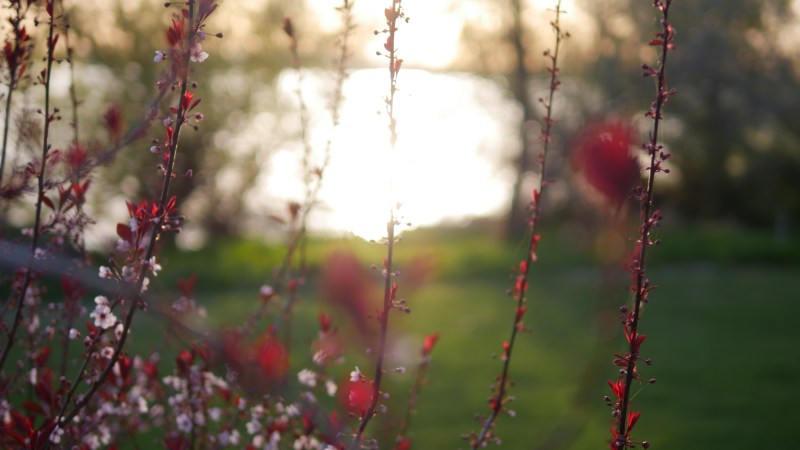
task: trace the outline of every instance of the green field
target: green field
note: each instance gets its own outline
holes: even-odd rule
[[[697,230],[661,234],[665,244],[657,249],[649,277],[658,285],[644,314],[640,329],[648,336],[642,352],[655,361],[643,374],[659,381],[643,388],[635,397],[635,408],[643,412],[634,436],[651,441],[653,449],[726,449],[785,448],[794,438],[793,425],[800,417],[794,405],[800,398],[800,363],[795,346],[800,342],[800,290],[793,284],[800,275],[800,252],[797,238],[782,243],[767,235]],[[611,353],[623,351],[624,338],[617,324],[617,309],[626,299],[626,275],[616,264],[601,266],[593,255],[554,230],[550,241],[543,239],[540,262],[533,271],[526,322],[533,332],[521,335],[512,362],[514,417],[502,416],[496,428],[506,449],[575,449],[605,448],[611,416],[602,398],[610,392],[605,381],[615,376]],[[510,269],[519,257],[520,243],[504,244],[476,233],[411,232],[397,250],[401,266],[422,261],[430,268],[430,278],[407,296],[413,313],[392,315],[391,367],[402,365],[412,369],[423,335],[440,331],[441,337],[412,428],[416,449],[466,448],[460,436],[478,428],[473,415],[486,412],[489,388],[501,364],[492,358],[508,335],[514,307],[507,295]],[[176,278],[197,271],[200,276],[196,298],[207,307],[213,326],[238,324],[257,304],[257,289],[277,263],[281,249],[245,241],[229,241],[194,254],[167,253],[164,259],[163,290]],[[315,332],[315,314],[320,309],[337,312],[330,304],[318,304],[314,281],[320,264],[330,252],[346,249],[357,253],[365,268],[382,260],[382,247],[355,240],[320,240],[309,247],[310,276],[298,311],[293,362],[298,369],[310,365],[307,347]],[[146,317],[134,335],[142,349],[148,345],[146,336],[157,336],[161,322]],[[392,398],[402,404],[412,375],[389,375]],[[357,363],[367,375],[372,369],[361,348],[354,348],[340,373],[348,373]],[[380,428],[390,433],[403,406],[390,403],[389,419]],[[349,323],[342,313],[335,315],[345,334]]]

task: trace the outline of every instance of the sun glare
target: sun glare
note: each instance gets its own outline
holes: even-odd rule
[[[400,32],[400,51],[405,63],[400,73],[399,90],[395,100],[399,136],[395,150],[389,150],[389,133],[383,98],[388,91],[389,73],[385,68],[355,70],[345,88],[345,101],[340,125],[335,132],[333,152],[320,195],[320,204],[309,219],[312,229],[338,232],[345,231],[369,240],[385,236],[391,204],[399,205],[397,213],[404,225],[400,229],[448,222],[463,223],[473,217],[497,214],[507,207],[512,177],[507,163],[518,148],[516,125],[520,114],[518,107],[504,95],[502,86],[477,76],[455,73],[435,73],[410,68],[443,69],[453,64],[458,57],[464,21],[477,6],[471,2],[409,2],[405,9],[411,20]],[[292,148],[275,156],[266,189],[272,198],[301,199],[299,152]],[[325,105],[329,89],[323,88],[330,75],[307,72],[302,91],[317,107],[310,136],[314,148],[322,148],[331,133]],[[320,28],[333,33],[337,28],[338,19],[330,3],[323,0],[310,0],[309,5],[317,16]],[[359,27],[378,28],[384,20],[379,9],[357,2],[353,10]],[[285,71],[281,90],[291,99],[296,88],[296,73]],[[566,0],[563,4],[571,21],[580,22],[584,19],[575,2]],[[359,51],[373,60],[380,41],[370,40]],[[536,0],[530,6],[532,12],[552,8],[551,2]]]
[[[346,102],[342,112],[342,122],[335,132],[333,152],[320,195],[321,205],[311,219],[311,227],[318,230],[345,231],[366,239],[378,239],[384,236],[391,206],[398,204],[397,214],[404,224],[411,223],[411,227],[463,221],[475,216],[485,216],[501,212],[507,203],[510,179],[504,171],[504,162],[514,150],[513,128],[519,112],[504,98],[500,87],[488,80],[465,74],[435,74],[419,70],[402,70],[395,104],[399,137],[394,151],[389,148],[389,129],[382,96],[388,89],[388,72],[382,68],[355,71],[345,87]],[[286,198],[288,192],[296,193],[298,160],[290,161],[289,151],[274,155],[269,192],[273,198]],[[310,138],[315,148],[320,148],[330,134],[330,128],[324,125],[324,116],[314,117]],[[282,78],[282,90],[290,96],[297,78],[288,74]]]

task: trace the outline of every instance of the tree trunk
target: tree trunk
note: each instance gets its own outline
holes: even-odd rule
[[[524,27],[522,16],[522,6],[520,0],[510,0],[511,11],[513,15],[513,25],[510,31],[509,38],[513,46],[516,63],[515,70],[510,76],[511,89],[515,99],[520,104],[523,113],[520,124],[520,152],[515,161],[516,173],[506,225],[506,238],[514,238],[522,235],[527,228],[527,208],[530,194],[521,192],[522,184],[526,174],[532,170],[534,164],[533,151],[533,145],[536,140],[532,129],[533,121],[533,108],[530,101],[528,82],[529,75],[525,62],[526,49]]]

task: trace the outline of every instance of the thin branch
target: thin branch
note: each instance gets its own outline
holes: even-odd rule
[[[173,175],[174,165],[178,148],[180,133],[185,121],[186,109],[192,107],[183,101],[188,89],[189,79],[190,47],[195,38],[197,29],[195,22],[195,0],[188,0],[188,13],[189,31],[185,39],[185,46],[181,61],[183,69],[180,84],[178,105],[175,109],[175,129],[168,150],[168,160],[166,165],[162,188],[158,205],[158,209],[163,215],[169,198],[169,189]],[[112,356],[101,373],[94,381],[88,391],[78,399],[73,407],[68,413],[64,414],[68,401],[63,404],[62,411],[59,415],[58,425],[62,427],[75,417],[102,385],[117,363],[123,349],[129,333],[134,314],[141,301],[141,293],[149,266],[145,263],[141,267],[133,290],[124,294],[130,300],[121,335],[115,347]],[[155,245],[158,240],[165,222],[161,219],[153,229],[143,261],[150,261],[155,251]]]
[[[38,183],[33,232],[29,258],[26,266],[25,277],[21,288],[18,292],[18,302],[11,329],[7,335],[7,341],[0,359],[0,370],[5,367],[6,360],[16,340],[16,334],[22,319],[22,312],[25,295],[33,279],[33,272],[32,268],[41,235],[41,228],[42,206],[45,195],[45,173],[51,147],[49,140],[50,126],[55,119],[55,113],[50,111],[50,84],[55,45],[55,14],[53,10],[53,0],[48,0],[49,14],[46,65],[43,82],[45,90],[44,104],[44,126],[40,166],[37,176]]]
[[[497,382],[495,394],[490,398],[491,414],[483,421],[481,430],[470,442],[471,448],[476,449],[483,446],[494,437],[493,430],[496,419],[505,408],[509,384],[510,364],[518,333],[525,330],[523,319],[526,309],[526,294],[531,267],[536,260],[536,250],[539,240],[537,231],[542,209],[540,199],[547,186],[546,177],[547,157],[552,139],[552,127],[556,122],[553,118],[553,102],[555,93],[560,85],[558,59],[561,43],[569,34],[562,31],[560,25],[561,11],[561,0],[557,0],[555,11],[555,19],[551,24],[555,33],[554,50],[545,52],[545,56],[549,61],[548,69],[550,76],[548,99],[539,99],[546,109],[540,139],[543,143],[543,150],[538,159],[540,176],[538,185],[532,194],[528,223],[530,233],[526,258],[520,265],[516,284],[512,292],[515,294],[516,308],[509,339],[504,345],[502,372]]]
[[[397,290],[397,286],[393,281],[395,275],[393,267],[394,247],[398,222],[395,205],[391,203],[389,211],[389,217],[386,227],[387,232],[386,241],[387,251],[384,263],[384,291],[383,302],[378,319],[380,326],[379,345],[376,357],[375,371],[372,383],[373,390],[370,404],[361,418],[356,434],[350,446],[351,450],[358,448],[362,443],[363,435],[369,423],[376,413],[376,409],[381,396],[381,384],[384,373],[383,365],[385,356],[390,312],[393,306]],[[396,33],[398,20],[407,20],[402,8],[402,0],[392,0],[391,8],[387,8],[385,12],[387,23],[385,48],[390,78],[389,94],[385,101],[387,115],[389,120],[390,142],[389,151],[394,153],[398,137],[397,130],[397,121],[395,115],[395,96],[397,89],[397,77],[402,64],[402,59],[398,58],[396,52]],[[389,178],[391,194],[392,188],[392,177],[390,173]]]
[[[673,47],[674,30],[669,23],[669,9],[673,0],[654,0],[653,5],[660,11],[662,31],[649,44],[661,48],[660,66],[657,70],[643,65],[644,75],[656,78],[656,96],[651,108],[646,115],[654,120],[648,142],[644,146],[650,157],[647,184],[644,191],[639,193],[641,203],[640,234],[638,239],[636,259],[631,263],[631,270],[635,277],[635,298],[632,312],[625,313],[624,327],[629,346],[627,354],[623,357],[618,357],[618,361],[624,362],[624,372],[616,385],[611,384],[615,394],[618,398],[618,405],[614,410],[617,422],[616,431],[612,430],[614,437],[611,445],[619,449],[634,448],[638,443],[631,440],[630,434],[639,417],[640,412],[634,412],[630,409],[631,389],[634,380],[641,380],[637,367],[640,347],[646,336],[639,334],[640,313],[648,299],[649,293],[653,288],[646,276],[646,260],[649,247],[657,244],[651,240],[651,231],[661,222],[661,213],[653,210],[655,174],[664,170],[660,164],[669,157],[658,142],[663,107],[675,90],[667,89],[666,79],[667,54]],[[650,445],[645,441],[640,444],[646,449]],[[620,381],[624,383],[620,396]]]

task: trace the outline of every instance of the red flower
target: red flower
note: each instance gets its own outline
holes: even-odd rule
[[[411,439],[407,437],[399,437],[397,442],[395,446],[395,450],[410,450],[411,446]]]
[[[431,353],[440,336],[439,332],[425,337],[424,342],[422,349],[422,356],[427,356]]]
[[[167,31],[167,40],[170,46],[174,47],[183,41],[184,29],[184,20],[182,17],[179,22],[173,18],[172,22],[172,26]]]
[[[626,326],[624,331],[627,339],[630,344],[630,354],[634,355],[638,354],[641,345],[644,341],[646,339],[646,335],[638,334],[638,332],[634,333],[635,332],[630,332],[628,327]]]
[[[318,318],[320,326],[320,330],[323,334],[327,334],[331,328],[332,320],[330,316],[328,316],[322,312],[319,312]]]
[[[608,381],[608,383],[611,388],[614,395],[617,399],[621,399],[624,394],[624,388],[625,388],[624,384],[622,380],[618,380],[617,382]]]

